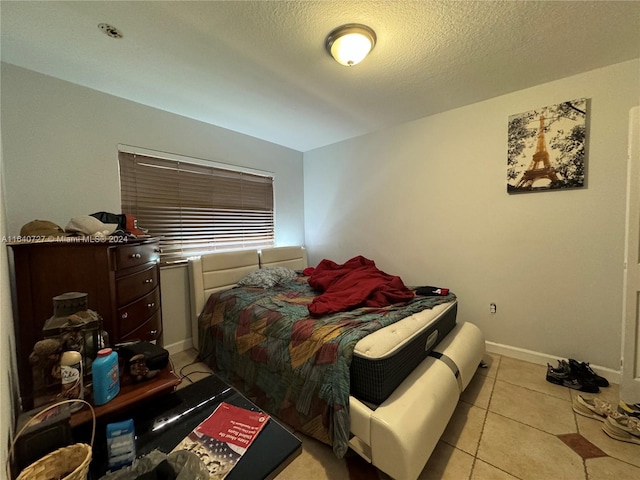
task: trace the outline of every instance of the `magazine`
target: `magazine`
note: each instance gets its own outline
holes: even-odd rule
[[[227,476],[269,420],[269,415],[262,412],[255,412],[223,402],[217,406],[212,414],[203,421],[172,450],[188,450],[198,455],[204,463],[210,474],[210,480],[222,480]]]

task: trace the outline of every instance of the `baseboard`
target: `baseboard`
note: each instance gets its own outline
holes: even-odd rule
[[[169,353],[171,355],[193,348],[192,338],[189,338],[184,340],[167,345],[164,345],[163,349],[166,349]]]
[[[487,341],[486,346],[487,352],[501,355],[541,365],[546,365],[548,363],[556,367],[557,361],[563,357],[554,356],[543,353]],[[611,383],[619,384],[621,380],[621,372],[618,370],[614,370],[596,365],[590,364],[591,368],[599,375],[603,376]]]

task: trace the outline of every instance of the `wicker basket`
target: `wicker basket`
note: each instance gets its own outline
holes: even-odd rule
[[[92,449],[95,433],[95,413],[92,406],[88,402],[81,400],[64,400],[47,407],[31,418],[15,437],[10,447],[9,459],[11,459],[14,445],[22,432],[40,415],[64,403],[82,402],[90,407],[93,418],[93,427],[91,439],[91,445],[79,443],[58,449],[41,458],[22,470],[16,480],[87,480],[89,468],[92,456]]]
[[[24,469],[17,478],[18,480],[86,480],[92,455],[92,446],[81,443],[77,443],[54,451],[36,461]]]

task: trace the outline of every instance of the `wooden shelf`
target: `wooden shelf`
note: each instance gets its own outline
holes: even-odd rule
[[[155,377],[151,379],[136,383],[128,376],[122,378],[120,392],[112,401],[100,406],[94,406],[96,420],[125,411],[139,403],[155,396],[172,392],[181,381],[172,371],[169,364]],[[92,421],[92,417],[90,409],[86,405],[81,410],[71,415],[70,424],[73,427]]]

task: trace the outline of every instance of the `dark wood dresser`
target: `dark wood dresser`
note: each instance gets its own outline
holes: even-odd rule
[[[13,297],[14,321],[18,354],[18,368],[23,409],[27,410],[34,407],[33,382],[29,357],[35,343],[43,338],[42,330],[46,320],[53,316],[53,297],[68,292],[87,292],[89,309],[96,311],[104,320],[103,328],[108,333],[111,344],[134,340],[158,341],[162,345],[162,328],[159,262],[160,249],[158,240],[153,238],[142,239],[116,238],[112,241],[80,241],[70,238],[59,241],[10,244],[10,263],[13,280]]]

